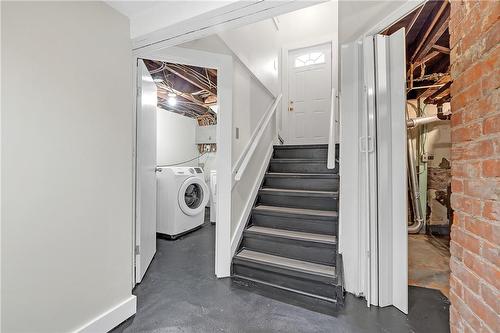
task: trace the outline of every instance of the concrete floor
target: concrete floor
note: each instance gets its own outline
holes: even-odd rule
[[[206,222],[202,228],[175,241],[157,239],[157,253],[143,281],[133,292],[138,298],[137,314],[113,330],[114,333],[147,332],[283,332],[291,333],[302,332],[449,332],[449,301],[436,290],[414,287],[409,287],[409,316],[405,315],[393,307],[381,308],[367,308],[365,301],[347,293],[344,307],[340,308],[322,303],[316,303],[308,299],[291,299],[288,293],[282,294],[253,288],[245,283],[237,283],[227,279],[216,279],[214,275],[214,250],[215,226]]]
[[[409,235],[408,244],[408,262],[409,268],[408,273],[409,285],[422,287],[440,290],[445,296],[449,297],[449,282],[450,268],[449,263],[450,255],[446,240],[442,238],[437,238],[432,236],[416,234],[418,235]]]

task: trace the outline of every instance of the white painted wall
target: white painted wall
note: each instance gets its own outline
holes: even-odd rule
[[[192,159],[200,155],[195,141],[196,129],[198,125],[196,119],[185,116],[158,108],[157,119],[157,165],[168,165],[178,163]],[[198,166],[198,158],[191,161],[176,166]]]
[[[337,11],[338,1],[329,1],[282,15],[278,17],[279,25],[279,30],[277,30],[273,21],[269,19],[232,30],[222,32],[218,34],[228,46],[245,64],[266,87],[276,96],[282,91],[280,76],[281,49],[286,45],[303,43],[325,36],[335,38],[338,30]]]
[[[2,332],[66,332],[75,330],[131,297],[132,273],[131,265],[132,251],[132,92],[131,49],[128,19],[103,3],[95,2],[1,2],[2,81],[1,100],[2,117],[1,126],[2,232],[1,236],[2,294]]]
[[[131,1],[114,1],[104,1],[130,19],[130,34],[131,38],[135,38],[189,19],[227,5],[236,0],[219,0],[213,1],[209,0],[201,1]]]
[[[272,95],[227,46],[218,36],[212,36],[180,45],[184,47],[229,55],[233,56],[233,126],[232,157],[233,165],[238,159],[249,141],[249,139],[258,122],[272,103],[274,99]],[[231,236],[235,231],[241,214],[245,206],[250,199],[251,193],[254,187],[253,183],[257,177],[269,144],[274,137],[275,125],[270,125],[269,131],[263,139],[263,143],[255,153],[254,158],[247,169],[244,177],[232,191],[232,203]],[[239,128],[239,138],[236,140],[236,128]]]

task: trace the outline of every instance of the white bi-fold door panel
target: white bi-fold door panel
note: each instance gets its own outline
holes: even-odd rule
[[[137,74],[138,76],[137,84],[138,88],[136,122],[137,133],[136,134],[136,213],[135,236],[136,241],[135,254],[135,275],[136,283],[140,283],[156,252],[156,210],[157,204],[156,171],[157,115],[157,91],[156,86],[147,68],[142,60],[138,60]]]
[[[326,43],[321,45],[293,50],[289,52],[288,75],[288,89],[289,95],[287,119],[288,117],[288,131],[289,143],[296,144],[328,143],[329,133],[331,100],[332,82],[332,58],[331,43]]]
[[[405,52],[404,29],[390,36],[370,36],[341,47],[341,138],[340,161],[341,182],[340,203],[340,248],[344,256],[346,287],[348,291],[365,296],[369,305],[394,305],[404,313],[408,312],[407,285],[407,259],[406,180],[405,73]]]

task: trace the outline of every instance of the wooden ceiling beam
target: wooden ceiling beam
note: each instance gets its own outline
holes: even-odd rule
[[[434,29],[436,25],[440,20],[445,10],[449,5],[448,0],[444,0],[437,11],[436,15],[434,15],[428,25],[426,20],[424,24],[425,30],[421,31],[422,36],[417,38],[419,41],[419,43],[415,49],[410,59],[411,62],[417,62],[417,56],[426,56],[421,51],[425,46],[429,36]],[[449,13],[448,16],[449,19]]]
[[[437,104],[448,96],[450,95],[450,91],[451,81],[450,81],[446,83],[441,87],[428,96],[424,101],[425,104]]]
[[[405,37],[408,36],[409,32],[410,32],[414,25],[421,13],[426,4],[425,2],[424,4],[420,6],[412,18],[408,26],[406,29]]]
[[[446,54],[450,54],[450,48],[435,44],[435,45],[432,46],[432,48],[442,53]]]
[[[428,54],[431,50],[436,44],[439,39],[444,33],[448,28],[448,24],[450,19],[448,10],[448,15],[442,16],[441,19],[427,39],[424,47],[420,49],[420,51],[416,53],[415,60],[416,61]]]
[[[200,89],[202,89],[214,95],[217,95],[217,90],[212,87],[211,87],[203,82],[202,82],[197,78],[188,72],[181,69],[175,68],[172,66],[167,64],[165,67],[166,70],[178,76],[192,84]]]

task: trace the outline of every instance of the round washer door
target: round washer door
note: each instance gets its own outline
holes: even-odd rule
[[[209,191],[208,187],[204,181],[199,178],[195,177],[190,177],[182,184],[179,190],[178,199],[179,205],[182,211],[186,214],[191,216],[196,215],[204,211],[206,205],[209,199]]]

